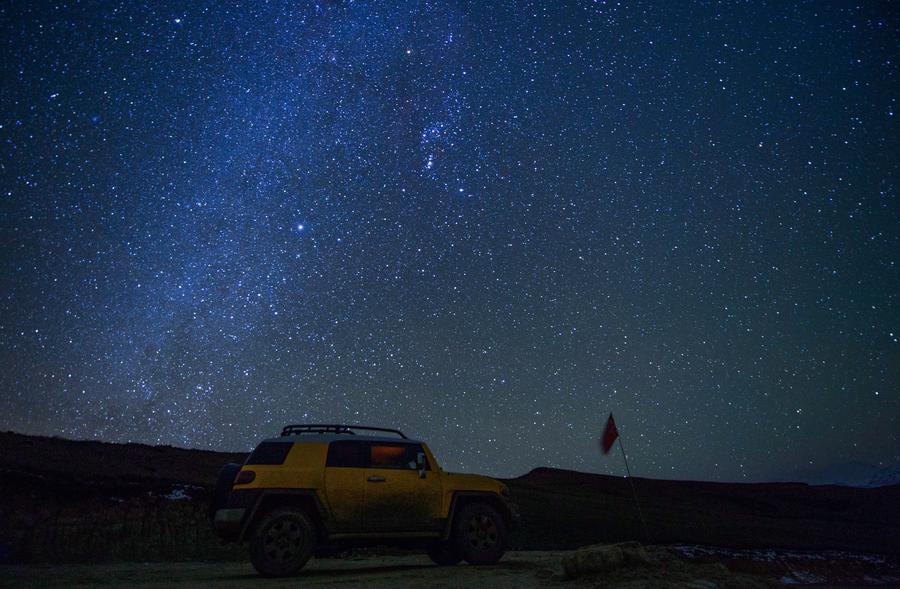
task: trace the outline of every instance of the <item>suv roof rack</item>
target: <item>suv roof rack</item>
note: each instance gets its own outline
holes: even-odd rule
[[[285,426],[281,433],[282,437],[286,436],[306,434],[339,434],[356,435],[356,430],[363,431],[381,432],[395,434],[406,440],[407,436],[399,430],[395,429],[357,425],[335,424],[295,424]]]

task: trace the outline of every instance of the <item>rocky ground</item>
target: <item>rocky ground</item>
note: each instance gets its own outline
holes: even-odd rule
[[[106,588],[131,587],[142,589],[185,587],[217,589],[304,587],[438,588],[479,587],[524,589],[542,587],[600,587],[616,589],[757,589],[784,586],[831,587],[895,587],[900,585],[900,570],[896,559],[853,553],[771,551],[733,551],[697,546],[626,546],[625,551],[615,545],[582,548],[579,568],[564,567],[564,562],[579,559],[574,551],[520,551],[508,553],[498,565],[483,567],[436,567],[423,555],[396,556],[362,555],[311,561],[298,578],[275,580],[259,578],[249,564],[232,562],[144,563],[9,566],[0,568],[0,588]]]

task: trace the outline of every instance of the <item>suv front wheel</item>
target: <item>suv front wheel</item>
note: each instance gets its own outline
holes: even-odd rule
[[[277,509],[264,516],[260,522],[250,540],[250,558],[255,569],[262,575],[272,577],[282,577],[296,575],[311,557],[315,549],[316,539],[315,525],[305,512],[289,509]]]
[[[485,503],[471,503],[462,508],[455,518],[454,525],[453,541],[455,545],[455,552],[471,565],[492,564],[498,562],[505,552],[507,536],[507,532],[504,518],[496,509]]]

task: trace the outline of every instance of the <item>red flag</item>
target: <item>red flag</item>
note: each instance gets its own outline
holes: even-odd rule
[[[602,450],[604,454],[610,453],[609,452],[619,435],[612,413],[611,412],[606,424],[601,441]]]

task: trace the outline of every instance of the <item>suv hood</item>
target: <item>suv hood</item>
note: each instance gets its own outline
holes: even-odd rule
[[[488,491],[498,493],[506,486],[502,483],[495,479],[482,475],[448,472],[444,471],[443,474],[446,478],[447,483],[459,490]]]

